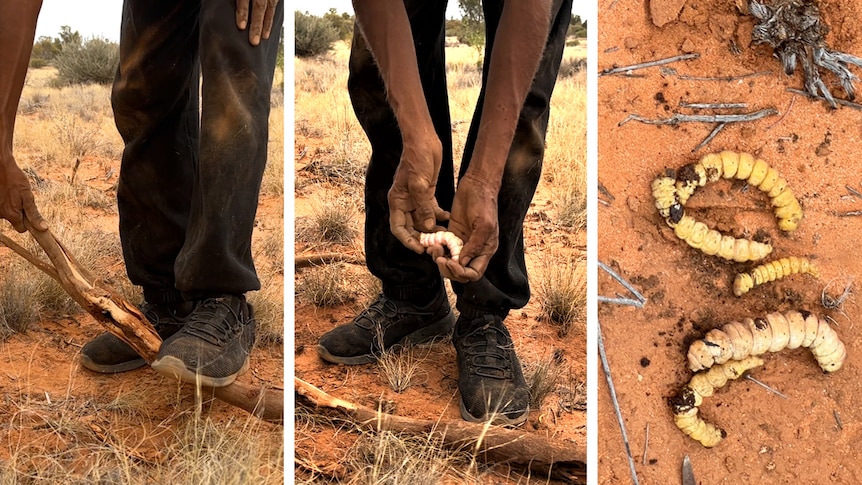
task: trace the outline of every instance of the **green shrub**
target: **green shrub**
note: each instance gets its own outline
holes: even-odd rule
[[[331,49],[332,43],[338,40],[338,33],[329,21],[309,14],[295,11],[295,55],[299,57],[313,57],[324,53]]]
[[[88,40],[79,46],[72,44],[65,45],[55,59],[54,64],[58,70],[57,78],[55,83],[60,86],[92,83],[109,84],[113,81],[119,61],[119,49],[118,44],[99,37],[96,37]]]

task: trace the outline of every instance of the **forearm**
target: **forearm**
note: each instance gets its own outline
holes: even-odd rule
[[[437,138],[422,88],[408,16],[402,0],[354,0],[354,8],[358,23],[377,64],[385,85],[389,101],[400,127],[405,144],[428,137]]]
[[[12,141],[16,112],[25,79],[33,44],[37,19],[41,6],[42,0],[27,0],[5,3],[0,8],[0,44],[6,52],[10,62],[3,66],[4,72],[0,77],[0,162],[3,166],[16,164],[12,155]]]
[[[540,61],[547,39],[550,20],[551,0],[519,0],[506,2],[497,31],[491,56],[482,115],[476,143],[467,173],[499,189],[510,146],[514,136],[519,116]]]

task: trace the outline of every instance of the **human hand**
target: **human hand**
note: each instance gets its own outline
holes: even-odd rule
[[[236,19],[237,27],[241,30],[249,29],[249,42],[253,45],[259,45],[261,38],[265,39],[269,39],[271,32],[276,7],[280,0],[236,0]],[[249,23],[249,16],[250,4],[252,13],[251,18]]]
[[[459,182],[452,209],[448,230],[465,242],[457,261],[445,256],[443,247],[439,245],[429,247],[427,251],[431,254],[443,276],[462,283],[479,280],[483,275],[491,258],[496,251],[499,243],[498,214],[497,204],[498,186],[468,171]]]
[[[17,232],[22,233],[26,231],[25,219],[35,229],[41,231],[47,230],[48,226],[38,211],[28,179],[21,169],[12,161],[2,164],[0,171],[0,217],[9,221]]]
[[[425,249],[418,240],[418,232],[432,232],[443,229],[436,221],[448,220],[449,214],[440,208],[436,199],[435,192],[438,175],[442,159],[442,145],[435,135],[423,139],[415,143],[405,140],[400,162],[394,176],[393,184],[388,193],[390,216],[390,230],[395,237],[408,248],[418,253],[423,253]]]

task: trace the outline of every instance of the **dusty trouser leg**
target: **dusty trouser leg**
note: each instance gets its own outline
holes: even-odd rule
[[[279,3],[271,37],[254,46],[249,43],[248,32],[238,30],[235,23],[235,2],[231,0],[205,0],[201,3],[199,52],[202,77],[202,102],[199,158],[196,162],[188,224],[184,242],[175,263],[176,285],[186,297],[197,298],[221,294],[239,294],[260,288],[251,253],[251,240],[260,187],[267,158],[268,126],[272,82],[283,16],[283,3]]]
[[[530,293],[524,255],[523,222],[541,175],[545,138],[549,116],[549,103],[556,81],[571,15],[572,0],[555,0],[552,7],[552,15],[549,35],[538,69],[521,112],[504,171],[498,202],[499,246],[491,260],[483,277],[478,281],[462,285],[453,282],[453,288],[458,296],[457,308],[468,318],[489,314],[505,317],[511,309],[523,307],[529,299]],[[483,84],[466,143],[461,170],[462,176],[468,167],[475,143],[485,96],[485,88],[496,29],[502,12],[502,2],[487,2],[483,3],[487,32]]]
[[[248,369],[250,353],[255,340],[256,326],[253,309],[245,300],[244,292],[260,288],[251,255],[251,239],[261,182],[266,162],[271,89],[283,15],[282,3],[278,4],[273,25],[273,35],[256,46],[249,44],[248,32],[238,30],[235,23],[235,0],[204,0],[201,5],[199,51],[202,79],[201,133],[198,162],[195,170],[186,238],[175,263],[176,285],[184,297],[198,302],[184,326],[163,343],[151,367],[159,372],[187,382],[213,387],[227,386]]]
[[[366,174],[365,199],[366,210],[365,229],[365,246],[367,263],[370,271],[382,281],[384,294],[390,298],[411,301],[418,304],[425,303],[442,289],[442,281],[436,266],[428,255],[417,254],[403,246],[390,232],[387,195],[401,156],[402,142],[400,130],[387,100],[383,83],[379,71],[357,25],[350,56],[348,88],[355,113],[372,146],[372,154]],[[407,0],[405,4],[411,25],[422,84],[434,126],[443,147],[443,158],[436,193],[438,202],[443,209],[450,210],[454,191],[451,130],[446,84],[444,50],[446,1]]]
[[[175,288],[174,263],[185,240],[199,145],[197,48],[199,35],[199,2],[153,1],[126,0],[124,4],[121,27],[120,61],[112,92],[112,101],[116,125],[125,143],[118,187],[119,228],[128,275],[132,282],[143,287],[145,300],[157,304],[182,301],[181,293]]]

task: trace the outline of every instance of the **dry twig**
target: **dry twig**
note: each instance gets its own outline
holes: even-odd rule
[[[628,66],[618,67],[606,69],[598,73],[598,76],[617,74],[626,74],[634,70],[658,66],[680,61],[699,58],[700,54],[696,53],[690,53],[663,59],[645,62]]]
[[[695,115],[691,114],[676,113],[672,116],[668,118],[651,119],[635,114],[631,114],[617,124],[620,126],[630,121],[637,121],[648,124],[659,125],[675,125],[686,122],[719,123],[731,123],[753,121],[778,114],[777,110],[773,108],[767,108],[752,113],[734,114]]]

